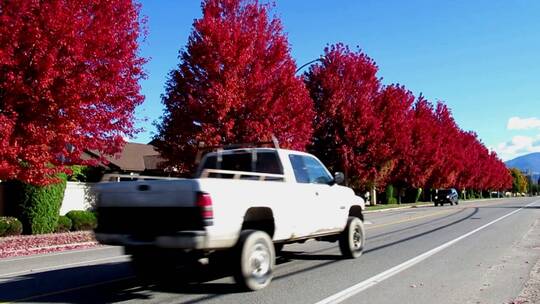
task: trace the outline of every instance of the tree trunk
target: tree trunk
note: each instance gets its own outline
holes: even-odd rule
[[[377,203],[376,191],[375,186],[372,186],[370,190],[371,194],[370,195],[371,200],[370,205],[376,205]]]

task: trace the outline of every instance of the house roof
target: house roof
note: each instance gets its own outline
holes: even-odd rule
[[[146,155],[143,157],[144,161],[145,169],[148,170],[159,170],[160,168],[160,164],[166,160],[160,156],[162,155]]]
[[[163,160],[153,145],[134,143],[129,143],[129,142],[124,145],[122,152],[115,156],[105,155],[105,158],[111,163],[106,166],[113,168],[117,168],[124,171],[130,171],[141,172],[147,169],[158,169],[158,164]],[[96,151],[86,151],[86,153],[92,157],[99,157],[100,153]]]

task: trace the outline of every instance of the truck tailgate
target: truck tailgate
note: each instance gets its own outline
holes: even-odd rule
[[[97,185],[98,199],[99,207],[191,207],[195,206],[198,184],[196,180],[184,179],[176,179],[174,180],[131,181],[127,182],[118,182],[102,183]]]
[[[198,190],[198,184],[196,180],[182,179],[174,180],[138,181],[99,184],[97,188],[98,196],[97,208],[98,216],[98,226],[95,232],[102,233],[110,233],[144,235],[154,235],[173,234],[180,231],[204,229],[204,224],[199,207],[196,206],[196,194]]]

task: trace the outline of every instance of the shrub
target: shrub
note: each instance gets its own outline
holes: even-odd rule
[[[57,225],[55,231],[56,232],[67,232],[71,230],[72,226],[72,221],[69,217],[65,216],[60,216],[58,219]]]
[[[23,229],[22,223],[16,218],[12,217],[0,217],[0,237],[19,235],[22,233]]]
[[[388,185],[386,188],[385,195],[386,199],[386,203],[389,204],[396,204],[397,202],[397,200],[395,196],[394,195],[394,189],[393,185]]]
[[[99,182],[104,173],[104,169],[100,167],[93,167],[77,165],[70,166],[71,174],[67,176],[68,181],[83,182]]]
[[[97,220],[96,216],[93,212],[89,211],[79,210],[71,210],[66,215],[72,222],[72,230],[76,231],[85,230],[91,230],[97,227]]]
[[[422,194],[422,189],[420,188],[409,188],[405,190],[405,195],[402,199],[402,203],[410,204],[411,203],[416,203],[419,201]]]
[[[61,174],[59,183],[46,186],[36,186],[28,184],[22,184],[21,189],[21,196],[19,201],[17,214],[23,225],[24,233],[29,234],[36,234],[51,233],[55,231],[57,224],[60,210],[63,199],[66,186],[66,176]]]
[[[414,203],[419,202],[419,201],[422,194],[422,190],[423,192],[422,188],[418,188],[417,190],[416,188],[416,193]]]

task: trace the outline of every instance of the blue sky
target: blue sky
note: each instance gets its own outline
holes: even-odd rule
[[[296,0],[277,0],[273,13],[282,20],[295,60],[300,65],[320,56],[325,45],[342,42],[352,47],[358,46],[377,62],[380,69],[379,74],[385,84],[396,83],[403,84],[417,95],[421,93],[431,100],[443,100],[452,110],[455,118],[462,129],[475,131],[487,146],[497,151],[504,160],[540,150],[540,17],[540,1],[530,0],[500,1],[496,0],[450,1],[411,0],[407,1],[364,0],[360,1]],[[141,45],[141,54],[151,60],[145,67],[149,78],[141,83],[146,102],[137,110],[138,125],[146,129],[132,141],[147,143],[155,131],[152,122],[159,119],[163,110],[160,96],[163,92],[168,73],[178,64],[178,51],[185,46],[194,20],[201,16],[200,0],[142,0],[142,13],[148,17],[148,37]]]

